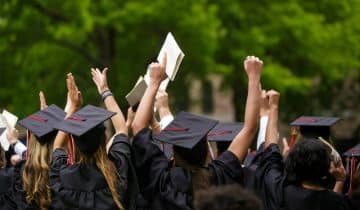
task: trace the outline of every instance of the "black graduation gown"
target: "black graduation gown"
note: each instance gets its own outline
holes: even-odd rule
[[[67,166],[67,159],[68,157],[65,151],[61,149],[56,149],[53,153],[53,158],[50,170],[50,180],[53,197],[53,203],[54,209],[82,209],[80,210],[94,209],[109,210],[118,209],[113,199],[111,192],[103,175],[95,164],[89,165],[83,165],[75,164],[71,166]],[[115,137],[112,145],[109,151],[109,158],[114,161],[117,171],[121,178],[118,188],[122,204],[124,205],[127,188],[128,173],[130,156],[130,146],[126,135],[120,134]]]
[[[152,134],[150,129],[144,127],[134,138],[133,145],[135,165],[139,179],[139,183],[142,194],[147,199],[152,201],[152,209],[161,210],[165,210],[169,209],[176,210],[190,210],[192,205],[193,196],[192,195],[191,180],[192,174],[191,172],[180,167],[171,167],[169,160],[159,148],[159,147],[152,143]],[[242,168],[240,163],[236,156],[228,150],[210,163],[206,169],[212,174],[212,185],[221,185],[237,183],[241,183],[242,179]]]
[[[348,200],[343,196],[328,190],[317,191],[305,189],[291,184],[286,183],[284,173],[284,164],[278,145],[272,144],[263,152],[259,154],[260,158],[258,166],[255,173],[256,185],[256,192],[263,202],[265,210],[277,210],[281,209],[292,210],[303,210],[307,209],[316,210],[340,210],[351,209],[351,207]]]
[[[17,209],[17,207],[13,193],[13,191],[12,189],[14,180],[13,179],[13,168],[3,168],[1,169],[0,170],[0,209],[3,210],[13,210]]]

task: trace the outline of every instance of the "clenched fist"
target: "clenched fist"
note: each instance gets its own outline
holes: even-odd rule
[[[244,68],[249,78],[250,77],[259,77],[261,74],[262,69],[263,65],[263,61],[258,58],[259,57],[251,56],[247,56],[247,57],[244,62]]]

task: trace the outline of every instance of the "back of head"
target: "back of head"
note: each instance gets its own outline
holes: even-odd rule
[[[76,157],[78,164],[95,164],[100,171],[103,175],[107,183],[113,199],[119,209],[124,209],[124,208],[120,200],[120,196],[118,190],[118,185],[121,180],[117,173],[116,167],[112,161],[108,157],[106,150],[106,141],[105,130],[103,126],[101,126],[91,130],[91,131],[84,135],[80,137],[82,139],[74,139],[76,144],[77,143],[85,144],[89,141],[94,141],[96,142],[91,144],[91,147],[85,146],[85,147],[77,148],[77,153]],[[78,147],[80,146],[77,144]]]
[[[317,139],[305,138],[297,142],[289,153],[288,157],[285,161],[285,172],[287,181],[294,184],[300,184],[303,182],[308,182],[314,184],[321,184],[322,180],[329,176],[330,160],[330,148],[328,147],[322,142]]]
[[[27,161],[26,159],[24,170],[22,175],[23,187],[26,195],[26,199],[27,203],[36,203],[40,209],[47,209],[51,203],[51,194],[49,180],[49,166],[51,161],[52,147],[52,141],[44,144],[40,144],[38,140],[32,135],[29,140],[27,151],[29,154]]]
[[[210,184],[211,177],[209,172],[204,167],[206,163],[208,151],[208,146],[207,142],[204,138],[196,145],[191,149],[189,149],[177,146],[173,146],[175,165],[181,167],[192,172],[192,191],[194,192],[198,190],[207,188]]]
[[[208,146],[207,141],[203,139],[191,149],[186,148],[174,145],[173,147],[175,163],[179,166],[188,165],[196,167],[201,167],[205,165],[207,157],[208,151]]]
[[[212,187],[207,190],[198,191],[195,195],[194,202],[194,206],[196,210],[258,210],[262,209],[260,200],[256,196],[237,185],[226,185],[228,186]]]

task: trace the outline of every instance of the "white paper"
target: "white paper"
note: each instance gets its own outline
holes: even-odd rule
[[[7,123],[10,127],[10,128],[14,128],[18,120],[18,117],[11,113],[6,110],[3,110],[2,114],[4,118],[5,118]]]
[[[147,87],[147,85],[142,76],[140,76],[137,81],[135,85],[131,91],[126,95],[126,98],[130,106],[133,106],[140,102],[141,99],[144,94],[145,91]]]
[[[184,54],[178,45],[173,36],[170,31],[169,32],[159,53],[157,58],[158,62],[162,62],[163,58],[166,52],[167,57],[166,72],[166,73],[172,82],[174,80],[180,65],[185,55]]]
[[[4,150],[4,151],[8,151],[8,150],[10,146],[9,140],[8,142],[6,135],[7,131],[7,129],[1,134],[0,138],[0,142],[1,146]]]

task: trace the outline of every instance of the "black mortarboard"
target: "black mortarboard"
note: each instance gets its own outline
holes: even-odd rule
[[[207,139],[208,141],[221,142],[230,142],[233,140],[243,127],[243,123],[218,123],[214,128],[210,130],[210,131],[207,135]]]
[[[112,117],[116,113],[105,110],[105,109],[90,105],[87,105],[75,113],[71,116],[55,125],[56,129],[72,134],[76,145],[80,151],[86,154],[90,154],[96,151],[99,145],[101,136],[104,132],[103,122]]]
[[[54,125],[64,119],[66,114],[62,109],[55,105],[51,105],[46,108],[35,113],[30,115],[27,117],[19,121],[19,124],[23,127],[27,129],[33,134],[34,134],[37,140],[42,144],[43,144],[49,141],[53,140],[53,138],[56,134],[56,129],[54,129]]]
[[[155,139],[159,141],[188,149],[192,149],[200,140],[204,139],[210,130],[216,125],[218,121],[199,116],[186,112],[180,112],[176,117],[166,128],[162,130],[160,134],[154,136]]]
[[[294,121],[289,125],[294,126],[299,126],[301,135],[310,138],[316,138],[321,137],[327,140],[329,140],[330,136],[330,127],[338,121],[340,120],[340,118],[332,117],[327,117],[307,116],[301,116]]]
[[[343,156],[350,157],[360,157],[360,144],[358,144],[356,145],[345,152],[344,151]]]

